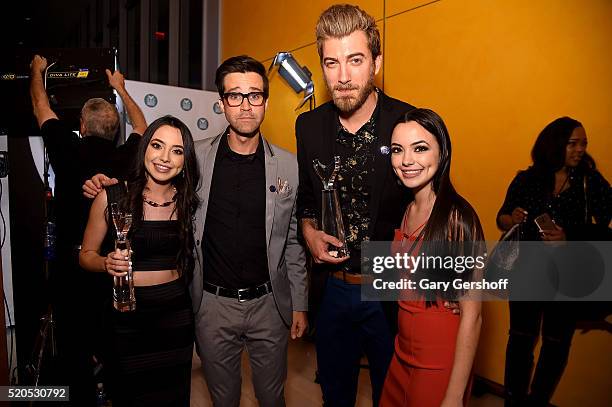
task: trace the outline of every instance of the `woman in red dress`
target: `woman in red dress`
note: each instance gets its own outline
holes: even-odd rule
[[[469,397],[472,366],[477,346],[481,324],[481,302],[453,289],[448,290],[438,290],[431,293],[423,291],[411,292],[408,300],[399,300],[398,331],[395,343],[395,353],[386,378],[380,403],[381,407],[413,406],[418,407],[456,407],[465,406]],[[460,246],[451,242],[482,242],[483,234],[477,214],[467,201],[456,192],[450,180],[451,146],[449,135],[443,121],[435,112],[425,109],[415,109],[405,114],[394,128],[391,143],[391,161],[395,172],[403,184],[412,191],[414,199],[408,206],[400,229],[395,231],[395,250],[416,254],[434,255],[435,249],[427,242],[443,242],[447,249]],[[452,270],[435,272],[447,274],[443,279],[450,281],[457,277],[469,278],[470,271],[458,275]],[[455,313],[443,303],[454,299],[458,300],[459,314]],[[417,270],[412,278],[422,277]]]

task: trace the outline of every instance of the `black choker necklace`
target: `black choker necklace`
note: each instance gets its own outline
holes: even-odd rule
[[[176,190],[175,188],[175,193],[171,201],[160,203],[147,199],[145,195],[143,195],[143,201],[147,204],[153,207],[167,207],[176,202]]]
[[[173,200],[161,203],[159,203],[149,200],[143,196],[143,201],[149,205],[153,207],[167,207],[174,203],[176,200],[176,198],[173,198]]]

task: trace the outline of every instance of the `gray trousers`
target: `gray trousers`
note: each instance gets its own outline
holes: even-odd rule
[[[287,351],[289,330],[283,322],[278,311],[272,293],[268,294],[257,299],[240,303],[237,299],[227,298],[204,292],[201,306],[195,321],[198,352],[201,359],[204,375],[214,406],[219,407],[239,407],[241,392],[241,354],[245,347],[248,353],[255,393],[261,407],[285,407],[284,386],[287,374]]]

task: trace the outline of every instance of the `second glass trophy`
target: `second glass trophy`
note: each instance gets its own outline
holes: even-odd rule
[[[115,309],[121,312],[135,311],[136,307],[133,279],[133,273],[130,267],[126,275],[121,277],[114,276],[113,293],[113,304]],[[127,250],[128,256],[128,261],[131,260],[131,255],[130,242],[127,236],[132,224],[132,214],[124,211],[120,209],[118,203],[111,203],[111,213],[117,236],[115,242],[115,249],[123,250]]]
[[[321,229],[327,234],[335,237],[343,244],[339,248],[330,244],[328,251],[331,256],[338,258],[349,256],[349,251],[346,244],[345,232],[338,193],[334,185],[340,166],[340,157],[335,155],[333,163],[326,165],[322,164],[318,159],[313,159],[313,166],[316,173],[321,180],[323,185],[322,194]]]

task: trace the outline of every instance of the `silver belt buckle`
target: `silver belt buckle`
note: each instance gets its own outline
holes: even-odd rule
[[[242,288],[244,289],[238,289],[238,301],[242,303],[247,301],[247,299],[243,299],[242,297],[242,293],[246,292],[250,289],[246,288]]]

